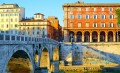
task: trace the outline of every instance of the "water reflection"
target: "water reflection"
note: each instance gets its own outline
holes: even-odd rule
[[[120,73],[120,71],[108,72],[91,72],[87,71],[89,72],[85,72],[73,71],[61,71],[58,73]]]
[[[8,73],[31,73],[32,69],[32,65],[29,60],[30,59],[17,58],[11,58],[8,64],[6,71]]]

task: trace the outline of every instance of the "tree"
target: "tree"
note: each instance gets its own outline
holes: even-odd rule
[[[118,23],[117,21],[117,43],[118,41],[118,28],[120,25],[120,9],[117,9],[116,11],[117,19]]]
[[[117,21],[119,27],[120,23],[120,9],[117,9],[116,12],[118,23]]]

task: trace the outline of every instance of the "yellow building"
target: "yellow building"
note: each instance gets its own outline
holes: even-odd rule
[[[52,27],[50,22],[48,20],[44,19],[44,15],[40,13],[36,13],[35,15],[34,13],[34,18],[26,19],[21,20],[19,26],[19,30],[21,30],[21,33],[19,34],[26,35],[24,34],[28,35],[42,38],[43,37],[47,37],[53,39],[54,39],[53,36],[53,28],[55,27]]]
[[[22,7],[20,7],[16,4],[4,4],[0,5],[0,30],[3,31],[10,31],[11,34],[15,34],[18,33],[17,29],[18,31],[18,27],[19,21],[23,19],[24,17],[25,19],[25,9]]]

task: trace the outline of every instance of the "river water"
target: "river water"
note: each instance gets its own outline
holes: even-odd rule
[[[89,72],[84,72],[72,71],[61,71],[58,73],[120,73],[120,71],[108,72],[91,72],[87,71]]]

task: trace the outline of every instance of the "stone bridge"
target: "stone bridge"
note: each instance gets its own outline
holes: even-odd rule
[[[3,33],[0,33],[0,73],[5,73],[10,72],[12,71],[14,66],[13,59],[17,61],[19,61],[15,59],[17,59],[21,60],[21,58],[23,58],[22,61],[19,62],[14,65],[19,67],[18,68],[22,71],[21,67],[20,67],[22,63],[20,62],[23,62],[23,65],[28,65],[31,71],[27,73],[35,73],[36,73],[45,69],[47,70],[47,73],[53,72],[57,72],[59,68],[59,42],[56,41],[48,38],[38,38],[30,36],[16,35],[11,35]],[[28,63],[24,63],[28,61],[29,61]],[[28,72],[24,72],[26,73]]]

